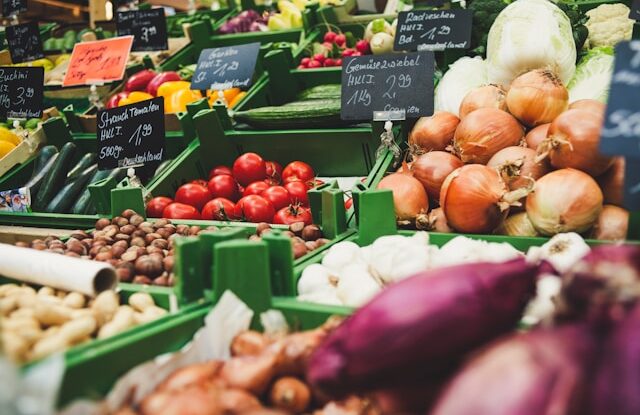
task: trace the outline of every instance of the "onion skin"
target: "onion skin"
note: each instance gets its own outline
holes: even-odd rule
[[[535,329],[527,333],[510,335],[476,355],[454,376],[430,415],[495,415],[556,414],[577,415],[585,413],[585,399],[588,395],[588,375],[598,350],[596,338],[587,325],[576,324],[544,329]]]
[[[544,161],[536,162],[536,151],[526,147],[512,146],[501,150],[492,157],[487,164],[488,167],[496,168],[501,174],[510,191],[532,185],[531,179],[536,180],[548,173],[551,169]]]
[[[562,169],[551,172],[539,179],[536,183],[533,192],[528,195],[526,202],[526,211],[534,227],[543,235],[551,236],[563,232],[575,232],[580,233],[588,230],[594,225],[602,209],[603,201],[603,195],[594,179],[585,173],[574,169]]]
[[[532,149],[537,150],[538,146],[546,139],[548,132],[551,123],[545,123],[547,124],[542,124],[532,129],[526,134],[525,139],[527,146]]]
[[[583,99],[576,101],[569,105],[568,109],[582,109],[596,114],[601,117],[605,117],[606,106],[601,102],[596,100],[590,99]]]
[[[441,151],[432,151],[419,156],[413,161],[411,168],[413,175],[424,187],[430,199],[435,200],[440,200],[440,192],[443,182],[450,173],[456,169],[465,165],[459,158],[447,152]]]
[[[459,113],[460,119],[462,119],[475,110],[482,108],[496,108],[505,111],[507,110],[506,99],[506,91],[500,86],[491,84],[472,89],[464,98],[460,106]]]
[[[569,94],[562,82],[553,72],[543,69],[537,69],[518,76],[511,84],[506,99],[508,110],[512,114],[525,125],[532,127],[551,122],[567,108]]]
[[[427,152],[435,150],[439,151],[444,150],[450,145],[457,127],[458,127],[460,120],[457,116],[451,113],[443,111],[438,111],[429,117],[421,117],[416,123],[410,133],[408,139],[409,145],[423,152]]]
[[[421,182],[415,178],[405,168],[402,172],[393,173],[383,178],[378,185],[376,189],[387,189],[392,190],[396,217],[399,222],[414,221],[417,215],[428,212],[429,206],[429,202],[427,194]]]
[[[601,175],[613,164],[613,157],[605,156],[599,152],[600,133],[604,118],[595,116],[592,112],[580,109],[573,109],[565,112],[556,118],[552,123],[549,129],[547,139],[538,147],[538,153],[542,158],[547,152],[552,166],[559,169],[566,168],[572,168],[584,171],[594,177]]]
[[[477,263],[430,270],[401,281],[388,287],[343,322],[317,349],[310,360],[307,376],[313,386],[336,397],[353,392],[385,389],[413,383],[426,376],[451,370],[456,361],[470,351],[513,329],[516,325],[527,302],[535,293],[535,279],[538,272],[537,266],[526,263],[525,259],[519,258],[501,263]]]
[[[491,233],[502,221],[508,215],[508,206],[501,206],[502,197],[509,191],[495,169],[477,164],[470,164],[457,169],[448,176],[442,186],[440,204],[447,219],[449,226],[462,233]]]
[[[623,207],[624,191],[625,163],[624,157],[617,157],[614,161],[613,165],[602,175],[596,179],[604,195],[604,203]]]
[[[524,131],[522,127],[514,117],[506,112],[493,108],[481,108],[467,115],[457,128],[454,137],[454,149],[456,153],[464,163],[473,163],[486,164],[495,153],[506,147],[519,145],[524,137]]]
[[[496,229],[495,233],[499,235],[527,237],[536,237],[540,235],[533,226],[526,213],[527,212],[519,212],[511,215],[504,220],[500,226]]]
[[[602,210],[591,232],[590,237],[594,239],[601,240],[620,241],[625,240],[628,232],[629,212],[626,210],[617,206],[611,205],[604,205]]]

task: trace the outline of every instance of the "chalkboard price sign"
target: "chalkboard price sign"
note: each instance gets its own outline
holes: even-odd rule
[[[472,10],[452,9],[450,10],[415,10],[399,13],[396,34],[394,44],[394,49],[400,51],[410,51],[424,48],[428,50],[465,49],[470,48],[470,43],[472,23]]]
[[[638,21],[640,21],[640,0],[634,0],[630,11],[629,18]]]
[[[341,119],[346,120],[372,120],[374,111],[405,111],[406,118],[417,118],[421,116],[430,116],[433,112],[433,99],[434,57],[433,52],[425,51],[415,53],[374,56],[348,57],[343,60],[341,99]]]
[[[27,11],[27,0],[2,0],[2,8],[1,13],[3,16],[8,17],[19,14],[19,13]]]
[[[191,88],[204,90],[206,89],[223,90],[236,87],[247,89],[251,84],[258,54],[260,47],[260,43],[255,43],[209,49],[204,49],[200,55],[195,72],[192,78],[192,83]]]
[[[38,118],[42,116],[43,100],[44,68],[40,67],[0,67],[0,118],[5,119],[9,118],[20,119]]]
[[[37,22],[31,22],[22,24],[7,26],[5,29],[7,41],[12,61],[14,64],[26,62],[44,58],[43,49]]]
[[[165,144],[164,117],[164,100],[162,97],[112,109],[97,111],[98,167],[102,170],[120,167],[127,167],[159,164],[163,159]]]
[[[116,17],[116,23],[118,35],[121,36],[133,35],[134,39],[132,51],[159,51],[168,50],[168,42],[166,22],[163,8],[157,8],[148,10],[137,10],[117,12]]]
[[[610,85],[609,97],[605,117],[605,122],[601,132],[600,149],[603,153],[611,155],[623,155],[627,157],[640,158],[640,102],[638,98],[640,94],[640,41],[620,42],[615,49],[615,63]]]

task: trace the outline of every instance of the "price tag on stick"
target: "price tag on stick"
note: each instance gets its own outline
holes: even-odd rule
[[[374,56],[350,57],[343,59],[341,98],[341,119],[346,120],[372,120],[374,111],[404,111],[407,118],[415,118],[432,115],[433,111],[434,79],[434,53],[429,51],[415,53]]]
[[[640,94],[640,41],[620,42],[615,49],[615,63],[610,85],[608,103],[605,115],[605,122],[601,132],[600,151],[609,155],[623,155],[631,158],[640,159],[640,102],[638,98]]]
[[[260,43],[256,43],[208,49],[204,49],[200,55],[195,72],[192,78],[191,89],[198,90],[214,89],[215,90],[223,90],[235,87],[248,88],[251,84],[260,47]]]
[[[117,32],[119,36],[133,35],[134,39],[132,49],[133,52],[148,51],[161,51],[168,50],[168,42],[166,21],[163,7],[149,10],[136,10],[120,12],[116,12],[116,18]]]
[[[131,167],[145,165],[157,166],[163,159],[165,144],[164,113],[164,99],[160,97],[154,99],[106,110],[100,110],[97,114],[98,166],[100,170],[112,169],[118,167]]]
[[[6,17],[13,16],[23,12],[27,12],[27,0],[2,0],[2,7],[1,14]]]
[[[38,118],[42,116],[43,102],[44,68],[40,67],[0,67],[0,119],[12,118],[19,119]]]
[[[466,49],[470,47],[472,20],[472,10],[452,9],[450,10],[416,10],[399,13],[394,46],[394,50],[401,51],[413,51],[423,48],[430,50],[461,49]]]
[[[16,64],[44,58],[43,48],[38,25],[36,22],[29,22],[29,23],[7,26],[5,29],[8,46],[10,53],[12,62]]]
[[[103,83],[121,80],[124,75],[126,66],[133,41],[133,36],[126,36],[90,42],[83,42],[75,44],[65,77],[63,81],[63,86],[72,86]]]

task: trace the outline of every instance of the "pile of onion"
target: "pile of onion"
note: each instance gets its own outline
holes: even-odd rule
[[[549,128],[551,123],[542,124],[532,129],[526,134],[525,139],[527,147],[532,149],[537,150],[538,146],[547,138]]]
[[[419,215],[416,220],[416,229],[423,230],[442,233],[453,233],[454,231],[448,224],[443,209],[439,207],[431,210],[427,215]]]
[[[524,130],[515,118],[507,112],[494,108],[481,108],[470,113],[461,121],[454,134],[454,150],[461,160],[466,163],[475,163],[486,164],[493,155],[503,148],[520,145],[524,136]]]
[[[613,165],[602,175],[596,179],[603,193],[604,199],[604,203],[619,206],[623,205],[623,191],[625,172],[625,161],[624,157],[617,157],[614,161]]]
[[[510,192],[496,170],[487,166],[478,164],[469,164],[457,169],[449,175],[442,185],[440,203],[449,226],[460,232],[467,233],[489,233],[498,227],[508,214],[510,206],[516,204],[519,199],[526,194],[526,190],[522,189]]]
[[[576,101],[569,105],[569,109],[582,109],[593,113],[599,116],[604,117],[606,109],[606,106],[601,102],[596,100],[590,99],[582,99],[577,101]]]
[[[511,236],[534,237],[539,236],[539,235],[528,217],[526,212],[521,212],[509,215],[495,231],[496,234],[501,235]]]
[[[421,182],[414,178],[411,172],[405,164],[402,170],[384,177],[377,186],[378,189],[387,189],[392,190],[395,211],[397,220],[402,224],[413,223],[418,215],[427,213],[429,209],[429,202],[427,194]]]
[[[506,99],[506,92],[501,86],[491,84],[472,89],[464,98],[459,109],[459,115],[460,119],[465,118],[470,113],[481,108],[496,108],[505,111],[507,110]]]
[[[433,151],[421,155],[414,159],[411,168],[414,177],[422,183],[430,199],[436,201],[440,199],[440,191],[443,183],[447,176],[456,169],[465,165],[459,158],[447,152],[441,151]]]
[[[604,173],[613,164],[613,158],[604,155],[599,152],[600,133],[604,118],[597,116],[592,112],[582,109],[572,109],[566,111],[557,117],[550,125],[547,138],[538,147],[539,160],[548,156],[552,166],[559,169],[566,168],[573,168],[581,170],[595,177]]]
[[[444,150],[450,145],[460,120],[457,116],[451,113],[443,111],[438,111],[429,117],[423,117],[418,120],[409,134],[408,141],[411,147],[420,151],[418,152],[426,152],[436,150]]]
[[[611,205],[604,205],[602,210],[591,232],[590,237],[595,239],[602,240],[620,241],[626,239],[628,228],[629,216],[629,212],[626,210],[617,206]]]
[[[516,78],[511,84],[506,99],[507,106],[510,113],[527,126],[532,127],[551,122],[560,114],[567,109],[569,96],[567,90],[558,76],[548,69],[536,69],[523,74]]]
[[[536,183],[533,191],[526,199],[526,212],[536,230],[543,235],[553,235],[564,232],[575,232],[579,233],[589,230],[595,223],[602,209],[603,203],[603,195],[596,181],[587,174],[578,170],[568,168],[554,171],[540,178]]]

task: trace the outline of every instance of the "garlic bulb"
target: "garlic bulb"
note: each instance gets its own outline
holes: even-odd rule
[[[554,235],[547,243],[539,247],[531,247],[527,253],[527,260],[534,263],[539,263],[544,260],[548,261],[555,269],[559,273],[564,273],[590,251],[590,248],[579,234],[571,232]]]

